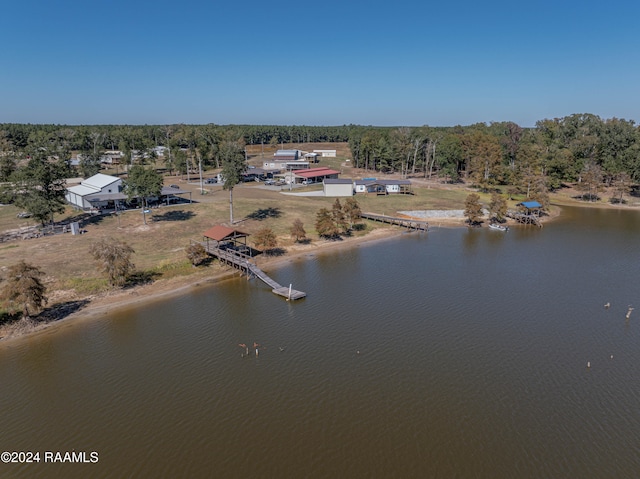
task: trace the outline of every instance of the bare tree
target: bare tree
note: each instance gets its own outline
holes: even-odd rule
[[[123,241],[112,238],[103,238],[103,239],[91,245],[89,251],[96,261],[100,263],[102,267],[102,271],[106,274],[111,286],[124,286],[129,276],[136,267],[131,261],[131,255],[135,252],[132,247]]]
[[[290,230],[291,237],[295,239],[296,242],[300,242],[306,240],[306,232],[304,228],[303,223],[300,219],[295,219]]]
[[[425,148],[425,177],[427,173],[427,165],[428,167],[428,178],[432,178],[433,169],[435,164],[436,156],[436,148],[439,138],[434,139],[429,141]]]
[[[625,172],[616,174],[613,180],[613,191],[615,196],[612,198],[612,202],[622,204],[624,200],[623,199],[623,194],[628,194],[630,190],[631,180],[630,176]]]
[[[516,166],[516,158],[524,129],[512,122],[506,122],[504,136],[502,139],[502,144],[509,161],[509,169],[514,170]]]
[[[598,201],[598,193],[602,191],[603,187],[603,177],[602,168],[598,165],[592,162],[585,163],[585,165],[581,173],[581,178],[576,187],[583,193],[582,198],[591,201]]]

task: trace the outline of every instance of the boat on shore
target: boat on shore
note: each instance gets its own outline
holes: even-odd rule
[[[509,230],[509,227],[495,223],[490,223],[489,226],[490,229],[492,229],[505,232]]]

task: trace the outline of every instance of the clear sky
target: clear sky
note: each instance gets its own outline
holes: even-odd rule
[[[533,126],[538,120],[582,113],[640,121],[640,3],[636,0],[541,0],[536,2],[448,0],[399,1],[247,1],[35,0],[5,1],[0,13],[0,123],[111,124],[227,124],[437,126],[467,125],[478,122],[513,121],[522,126]]]

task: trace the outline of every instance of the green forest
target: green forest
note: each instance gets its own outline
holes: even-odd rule
[[[354,167],[382,173],[398,173],[405,177],[436,177],[449,182],[467,181],[486,191],[502,186],[544,200],[544,195],[568,183],[576,184],[582,191],[585,199],[596,199],[602,187],[612,187],[622,195],[630,190],[640,179],[640,129],[631,121],[616,118],[604,119],[592,114],[575,114],[561,118],[540,120],[530,129],[511,122],[480,123],[467,126],[443,127],[384,127],[353,125],[331,126],[215,125],[84,125],[80,126],[13,124],[0,124],[0,181],[8,182],[35,158],[56,159],[63,170],[73,152],[81,152],[80,174],[88,175],[98,172],[100,157],[106,149],[123,151],[126,161],[133,163],[133,158],[155,159],[154,146],[165,146],[168,153],[162,158],[168,171],[184,171],[188,161],[199,161],[204,167],[220,168],[226,157],[247,145],[277,145],[325,142],[348,142]]]

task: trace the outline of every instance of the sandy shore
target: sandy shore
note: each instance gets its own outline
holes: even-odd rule
[[[145,285],[126,290],[115,291],[103,296],[93,298],[88,306],[77,312],[70,315],[66,319],[70,319],[103,315],[121,309],[182,295],[191,289],[209,285],[237,277],[242,273],[230,268],[222,271],[207,274],[206,270],[203,274],[156,281],[150,285]],[[268,272],[294,260],[301,259],[310,254],[315,255],[338,249],[346,249],[368,243],[392,238],[398,236],[404,232],[395,228],[376,229],[367,235],[362,237],[345,239],[338,241],[324,241],[306,245],[301,244],[290,247],[285,255],[259,258],[257,262],[260,268]]]
[[[117,311],[133,307],[138,307],[155,302],[186,294],[193,289],[207,286],[236,277],[241,273],[234,269],[214,270],[209,268],[200,270],[191,275],[156,281],[150,284],[119,290],[114,290],[107,293],[90,297],[84,299],[85,304],[73,312],[58,319],[40,322],[22,320],[0,329],[0,346],[10,344],[45,333],[50,334],[65,327],[71,322],[75,323],[90,320],[95,320]],[[307,245],[297,244],[289,247],[284,256],[262,257],[257,259],[258,265],[267,272],[274,270],[292,261],[301,260],[308,256],[314,256],[335,250],[351,248],[396,237],[404,233],[402,229],[390,227],[377,229],[362,237],[346,238],[336,241],[317,241]]]
[[[45,333],[51,334],[71,323],[94,320],[120,310],[159,301],[186,294],[195,288],[207,286],[236,277],[240,274],[236,269],[223,269],[203,268],[190,275],[156,281],[152,283],[122,290],[114,290],[107,293],[82,299],[84,304],[72,312],[48,321],[20,321],[0,328],[0,346],[19,341],[25,338]],[[298,244],[288,247],[286,254],[282,256],[260,257],[257,260],[259,267],[268,272],[276,269],[290,262],[337,250],[342,250],[396,237],[406,233],[403,229],[394,227],[376,229],[362,237],[346,238],[336,241],[327,240],[314,242],[309,244]],[[447,215],[437,216],[429,219],[431,228],[446,227],[465,227],[465,218]],[[559,216],[559,207],[552,207],[549,215],[544,222],[551,221]]]

